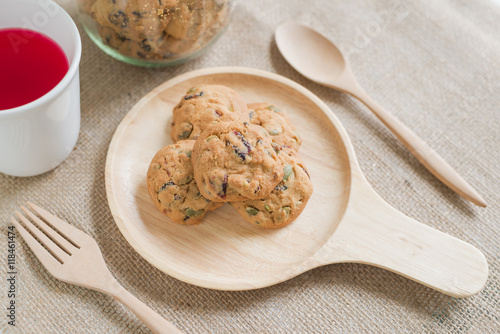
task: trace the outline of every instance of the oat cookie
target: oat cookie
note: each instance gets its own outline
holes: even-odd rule
[[[175,59],[198,50],[208,44],[229,21],[230,15],[230,4],[228,0],[210,0],[204,1],[182,0],[78,0],[78,5],[81,11],[95,21],[103,43],[117,50],[124,55],[140,59],[156,60]]]
[[[193,150],[193,164],[195,179],[203,195],[211,200],[223,202],[230,201],[240,201],[248,199],[258,199],[266,197],[282,179],[284,171],[281,165],[281,161],[272,147],[270,137],[262,127],[248,123],[230,122],[219,122],[206,129],[196,141]]]
[[[178,104],[173,111],[173,116],[171,136],[174,141],[181,140],[198,138],[204,129],[210,125],[218,122],[237,121],[241,122],[248,121],[248,114],[246,104],[243,100],[240,95],[233,90],[225,86],[219,85],[201,85],[189,89]]]
[[[263,103],[252,103],[247,105],[249,112],[250,123],[262,126],[272,137],[273,142],[280,146],[288,146],[297,151],[302,142],[301,138],[296,131],[294,126],[285,111],[284,111],[269,103],[265,102]]]
[[[145,41],[139,41],[132,40],[124,36],[122,33],[118,32],[111,28],[103,26],[99,26],[98,30],[100,35],[102,39],[105,44],[120,52],[121,54],[138,58],[145,59],[155,59],[156,57],[159,46],[154,43]]]
[[[266,198],[262,199],[237,202],[230,203],[244,219],[263,228],[278,228],[288,225],[298,217],[305,207],[312,193],[313,189],[312,183],[306,170],[303,162],[296,152],[292,151],[288,154],[283,151],[279,154],[282,155],[284,175],[282,180]]]
[[[99,25],[110,28],[120,33],[127,38],[134,41],[147,43],[149,37],[157,38],[163,35],[174,13],[174,8],[178,3],[174,0],[96,0],[90,9],[90,16],[94,18]]]
[[[147,184],[149,193],[156,207],[175,222],[181,224],[196,224],[201,223],[207,211],[213,210],[224,204],[222,203],[215,203],[203,197],[199,191],[194,178],[191,157],[194,141],[180,141],[178,143],[166,146],[157,152],[150,165],[147,174]]]

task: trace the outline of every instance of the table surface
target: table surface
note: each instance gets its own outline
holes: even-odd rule
[[[38,177],[20,178],[0,175],[1,264],[0,305],[3,310],[0,322],[0,333],[149,333],[148,329],[128,310],[108,296],[55,280],[39,263],[19,235],[16,239],[16,327],[8,326],[5,308],[11,299],[7,295],[7,232],[10,214],[28,200],[39,204],[93,236],[99,244],[109,269],[124,287],[187,333],[351,333],[381,332],[492,333],[500,328],[499,281],[500,153],[500,8],[498,0],[468,0],[381,1],[276,0],[238,2],[230,28],[205,55],[182,65],[163,69],[144,69],[119,62],[105,54],[88,38],[79,24],[83,46],[81,66],[81,131],[76,147],[66,161],[54,170]],[[154,268],[134,251],[118,230],[107,203],[104,179],[105,160],[109,143],[118,124],[135,103],[148,92],[163,82],[187,71],[216,66],[245,66],[277,73],[298,82],[318,96],[332,109],[351,137],[361,168],[374,189],[389,203],[410,217],[474,245],[486,255],[490,272],[487,284],[478,295],[462,299],[452,298],[385,270],[361,264],[334,264],[315,269],[283,283],[259,290],[236,292],[215,291],[181,282]],[[361,85],[375,99],[428,143],[483,195],[489,206],[481,209],[465,201],[441,183],[416,160],[363,105],[346,95],[310,82],[292,69],[279,54],[273,34],[276,27],[289,20],[312,26],[340,45],[350,60]],[[58,0],[75,18],[74,4],[68,0]]]

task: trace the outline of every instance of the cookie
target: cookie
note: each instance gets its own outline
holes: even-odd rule
[[[201,223],[206,213],[223,205],[223,203],[215,203],[203,197],[199,191],[194,178],[191,157],[194,141],[180,141],[178,143],[166,146],[159,150],[152,160],[147,173],[147,184],[149,193],[156,207],[163,213],[175,222],[181,224],[196,224]]]
[[[237,121],[241,122],[248,121],[248,114],[246,104],[239,94],[233,90],[225,86],[219,85],[202,85],[189,89],[173,111],[173,117],[171,135],[174,142],[178,140],[194,139],[198,138],[204,129],[214,123],[232,121]]]
[[[160,60],[180,58],[198,50],[208,44],[229,21],[230,15],[230,5],[228,0],[212,0],[202,1],[180,0],[77,0],[80,10],[94,20],[104,44],[118,50],[121,54],[139,59]]]
[[[290,147],[295,150],[298,150],[302,142],[301,138],[300,138],[286,112],[269,103],[252,103],[247,105],[249,112],[250,123],[262,126],[271,136],[274,143],[280,146]]]
[[[196,141],[193,150],[193,164],[195,179],[203,196],[214,201],[223,202],[265,198],[281,180],[284,172],[279,159],[271,144],[271,138],[262,127],[248,123],[228,122],[221,122],[212,125],[204,131]]]
[[[99,26],[98,31],[102,39],[103,43],[118,51],[123,55],[141,59],[162,59],[158,52],[158,47],[156,43],[152,43],[146,40],[138,42],[130,39],[126,37],[121,33],[117,32],[113,29],[108,27],[103,26]]]
[[[128,39],[138,42],[151,38],[155,39],[163,35],[174,13],[174,9],[177,4],[175,0],[98,0],[91,6],[90,15],[99,25],[111,28],[120,33]]]
[[[296,219],[304,209],[312,193],[313,189],[311,180],[302,160],[297,153],[291,151],[291,155],[282,152],[284,165],[283,167],[284,173],[282,180],[267,197],[263,199],[242,201],[229,203],[238,211],[238,213],[244,218],[251,223],[264,228],[277,228],[286,226]]]

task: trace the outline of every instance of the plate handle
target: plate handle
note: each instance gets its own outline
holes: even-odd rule
[[[488,265],[484,255],[475,247],[463,241],[416,221],[392,207],[381,198],[368,186],[364,189],[359,189],[350,197],[357,199],[350,203],[343,218],[329,241],[322,250],[316,254],[316,260],[329,263],[352,262],[372,265],[386,269],[404,276],[443,293],[456,297],[466,297],[477,293],[482,289],[486,282],[488,274]]]

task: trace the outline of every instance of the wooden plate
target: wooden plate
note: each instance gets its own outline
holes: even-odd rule
[[[111,211],[121,232],[136,251],[148,261],[162,271],[185,282],[209,288],[227,290],[240,290],[260,288],[281,282],[317,266],[338,262],[357,262],[373,264],[391,270],[452,295],[459,295],[456,288],[448,288],[450,281],[443,281],[460,270],[467,270],[462,261],[445,266],[446,275],[432,278],[425,271],[428,266],[447,261],[454,256],[447,253],[438,261],[426,261],[427,253],[415,258],[415,268],[405,268],[414,263],[403,257],[426,244],[427,236],[440,237],[446,244],[474,250],[471,261],[484,270],[484,256],[472,246],[416,222],[391,208],[375,194],[362,175],[356,162],[350,142],[343,128],[325,104],[305,88],[290,80],[275,74],[247,68],[212,68],[187,73],[166,82],[141,99],[125,117],[117,129],[110,145],[106,165],[106,188]],[[248,223],[228,204],[207,214],[203,224],[190,226],[176,224],[156,209],[149,196],[146,184],[146,174],[150,161],[159,149],[171,143],[170,128],[173,108],[189,88],[202,84],[223,84],[235,90],[248,102],[270,102],[287,111],[303,140],[300,153],[310,173],[314,188],[314,192],[301,216],[289,226],[275,230],[266,230]],[[473,286],[468,288],[465,294],[475,293],[484,283],[484,276],[479,275]],[[396,232],[410,240],[417,234],[417,240],[403,242],[393,237]],[[375,222],[380,216],[387,216],[387,221]],[[394,220],[397,231],[391,230]]]

